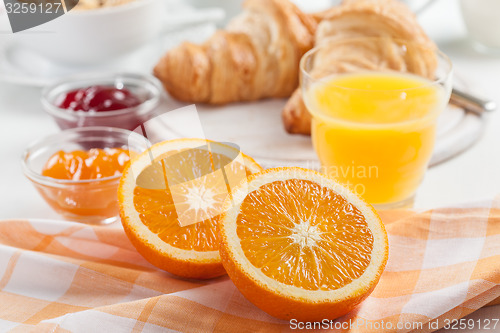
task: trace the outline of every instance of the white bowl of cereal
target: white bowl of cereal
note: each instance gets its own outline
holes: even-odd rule
[[[112,61],[139,48],[155,38],[161,31],[163,24],[163,19],[166,15],[165,0],[80,0],[79,4],[65,15],[41,25],[16,34],[15,39],[18,44],[54,62],[72,65],[90,65]]]

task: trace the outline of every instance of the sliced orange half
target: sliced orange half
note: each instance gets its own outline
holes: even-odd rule
[[[210,278],[225,274],[218,250],[219,243],[216,228],[220,215],[223,202],[230,193],[230,187],[248,175],[260,171],[261,167],[252,159],[230,146],[201,139],[183,139],[162,142],[153,146],[148,150],[132,159],[122,176],[118,191],[121,219],[125,232],[140,254],[154,265],[171,273],[188,278]]]
[[[281,168],[267,170],[249,177],[247,185],[234,189],[232,200],[226,202],[226,212],[219,223],[221,257],[227,273],[244,296],[258,307],[279,319],[307,321],[319,321],[323,319],[334,319],[347,313],[368,296],[377,284],[385,266],[388,255],[388,243],[386,231],[380,219],[372,207],[344,187],[316,172],[298,168]]]

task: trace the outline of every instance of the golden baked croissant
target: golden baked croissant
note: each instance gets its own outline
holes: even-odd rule
[[[316,36],[316,45],[321,44],[324,40],[354,38],[352,43],[347,43],[319,54],[315,62],[314,71],[332,74],[348,72],[360,68],[369,70],[384,69],[390,69],[409,72],[431,78],[434,73],[437,62],[433,50],[436,46],[427,36],[418,23],[415,16],[406,5],[396,0],[347,0],[339,6],[315,15],[316,20],[322,20],[317,29]],[[289,133],[309,135],[311,130],[311,117],[304,104],[300,89],[297,89],[287,103],[283,110],[282,117],[285,128]],[[402,55],[395,39],[414,42],[415,47]],[[369,42],[361,40],[356,41],[355,37],[366,37],[364,36],[380,37],[382,42],[377,43],[373,41]]]
[[[297,7],[287,0],[247,0],[244,4],[244,11],[230,22],[226,28],[215,33],[208,41],[201,45],[185,43],[167,52],[154,69],[154,73],[162,82],[166,90],[175,98],[186,102],[197,103],[223,104],[231,102],[256,100],[269,97],[289,97],[298,85],[299,62],[303,54],[313,47],[317,23],[312,17],[301,12]]]

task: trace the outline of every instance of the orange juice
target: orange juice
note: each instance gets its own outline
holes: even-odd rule
[[[441,86],[418,76],[396,72],[387,72],[373,73],[367,72],[333,76],[322,79],[312,85],[304,95],[309,110],[313,116],[312,135],[314,146],[326,173],[347,185],[371,203],[378,204],[401,202],[411,198],[422,180],[433,150],[436,130],[436,118],[444,107],[445,93]]]

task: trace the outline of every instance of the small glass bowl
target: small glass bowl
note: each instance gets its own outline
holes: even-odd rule
[[[31,144],[25,151],[22,157],[22,165],[25,176],[33,183],[35,187],[48,204],[59,214],[68,220],[91,224],[107,224],[115,222],[118,218],[119,209],[117,195],[117,189],[121,175],[106,178],[76,181],[70,180],[63,180],[42,176],[42,169],[50,157],[55,153],[61,150],[68,152],[76,150],[88,150],[92,148],[117,148],[128,149],[131,155],[135,152],[139,153],[147,147],[145,138],[138,134],[127,130],[107,127],[87,127],[68,130],[46,137]]]
[[[155,77],[148,75],[123,73],[121,74],[89,74],[74,76],[55,83],[43,90],[41,100],[42,105],[44,110],[53,117],[56,122],[61,129],[65,129],[81,127],[102,126],[106,126],[133,130],[138,127],[146,121],[154,117],[159,106],[163,95],[163,89],[161,84]],[[94,112],[74,111],[58,107],[56,103],[64,95],[73,90],[90,87],[93,86],[102,86],[115,87],[119,89],[125,88],[144,101],[139,106],[113,111]]]

